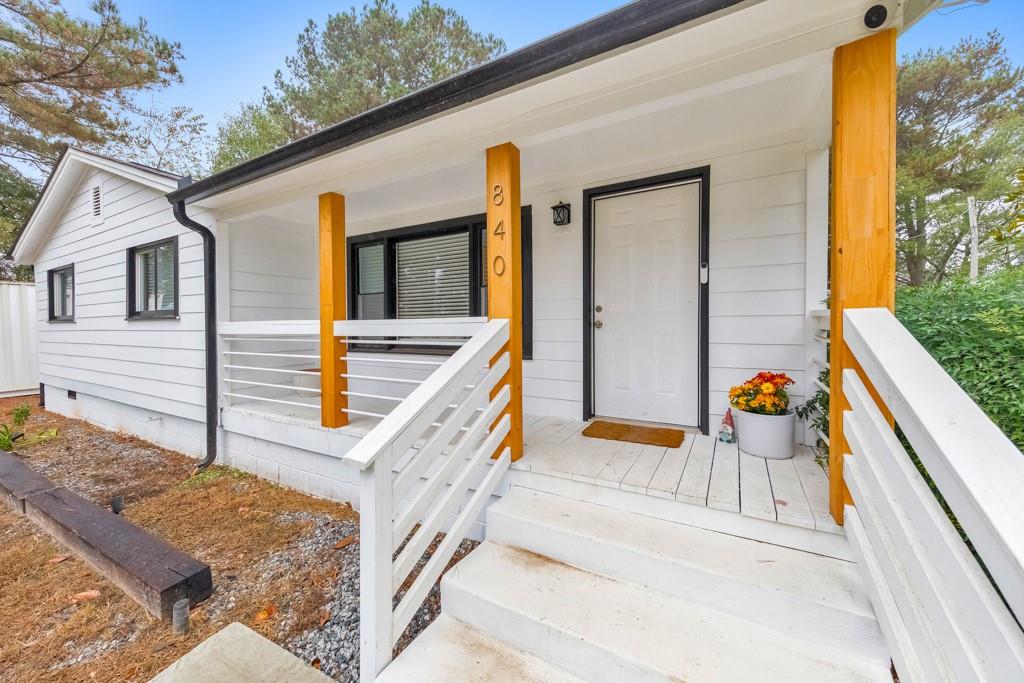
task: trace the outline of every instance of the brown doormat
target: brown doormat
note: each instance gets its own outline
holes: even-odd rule
[[[608,421],[598,420],[590,423],[582,432],[583,436],[673,448],[677,448],[683,443],[685,436],[685,431],[678,429],[642,426]]]

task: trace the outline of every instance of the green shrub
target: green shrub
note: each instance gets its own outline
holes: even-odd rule
[[[14,408],[12,412],[12,417],[13,425],[19,427],[24,425],[27,421],[31,413],[31,409],[28,403],[24,403]]]
[[[897,293],[897,317],[940,364],[1020,449],[1024,450],[1024,269],[1013,268],[980,279],[973,285],[961,278],[926,287],[900,289]]]

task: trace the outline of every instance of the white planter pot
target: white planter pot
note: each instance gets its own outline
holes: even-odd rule
[[[791,410],[781,415],[763,415],[738,410],[734,410],[738,443],[740,450],[750,454],[769,459],[785,459],[793,457],[795,450],[795,411]]]

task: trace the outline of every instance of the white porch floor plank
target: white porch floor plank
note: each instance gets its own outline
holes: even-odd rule
[[[547,425],[553,418],[549,416],[542,416],[540,417],[532,416],[528,419],[524,415],[524,442],[528,442],[530,438]]]
[[[671,499],[675,498],[675,493],[678,487],[691,449],[693,445],[694,434],[688,433],[679,448],[666,448],[656,468],[652,473],[646,491],[649,495]]]
[[[621,481],[620,487],[625,490],[641,493],[649,493],[649,487],[655,474],[669,451],[678,450],[650,445],[644,445],[639,456]]]
[[[549,473],[559,477],[570,478],[579,460],[587,457],[591,450],[590,446],[580,433],[576,432],[563,442],[548,445],[538,463],[533,466],[533,470]]]
[[[737,444],[727,444],[713,440],[715,452],[711,471],[707,502],[707,507],[734,512],[740,512],[739,469],[739,453]]]
[[[716,440],[709,435],[698,434],[693,435],[691,447],[674,497],[680,501],[703,506],[707,505],[709,487],[714,457]]]
[[[572,474],[572,479],[593,484],[597,484],[597,477],[607,464],[626,444],[619,441],[593,439],[598,442],[592,454],[578,463]]]
[[[815,523],[809,502],[797,474],[793,459],[786,460],[767,460],[766,462],[778,521],[807,528],[815,529]]]
[[[597,484],[614,488],[619,488],[621,482],[643,451],[643,445],[634,443],[625,443],[623,447],[618,450],[596,477]]]
[[[798,447],[797,453],[793,460],[794,467],[805,491],[814,521],[815,529],[835,533],[843,533],[842,529],[834,521],[829,511],[828,490],[829,485],[827,475],[820,465],[816,462],[812,451],[806,447]]]
[[[740,478],[739,489],[742,514],[772,521],[776,521],[776,510],[773,498],[771,484],[765,459],[740,451],[739,456]]]

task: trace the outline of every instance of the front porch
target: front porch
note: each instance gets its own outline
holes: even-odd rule
[[[549,417],[525,416],[525,456],[511,466],[513,471],[531,472],[715,510],[741,514],[745,517],[838,534],[843,532],[828,512],[828,480],[825,470],[816,462],[814,452],[807,446],[798,446],[797,456],[789,460],[767,460],[740,451],[736,444],[725,444],[710,436],[689,431],[681,447],[671,448],[592,438],[581,434],[588,422]]]

